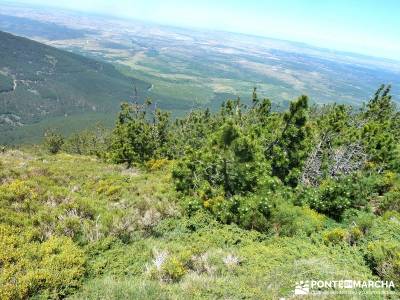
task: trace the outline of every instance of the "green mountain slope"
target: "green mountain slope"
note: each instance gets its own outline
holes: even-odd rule
[[[138,100],[145,98],[150,84],[124,75],[115,69],[112,65],[60,50],[20,37],[14,36],[4,32],[0,32],[0,134],[0,142],[15,142],[14,132],[20,133],[34,124],[56,118],[85,113],[97,114],[99,120],[105,119],[105,115],[114,114],[118,109],[121,101],[130,99],[134,93],[134,86],[136,86]],[[57,120],[55,124],[62,120]]]
[[[171,180],[169,165],[150,171],[139,169],[127,170],[120,166],[107,164],[90,157],[65,154],[51,155],[29,150],[25,152],[10,150],[0,154],[0,209],[2,213],[0,220],[0,245],[2,250],[0,276],[0,299],[49,299],[70,297],[74,299],[221,299],[276,299],[293,296],[296,281],[307,279],[336,280],[347,278],[361,280],[379,280],[370,271],[356,247],[343,244],[336,246],[325,244],[321,239],[312,239],[305,236],[279,237],[239,228],[235,225],[220,224],[202,212],[188,218],[183,212]],[[400,225],[394,221],[385,220],[380,216],[369,231],[368,239],[375,237],[384,227],[389,234],[398,234]],[[301,220],[288,218],[280,222],[285,227]],[[362,299],[378,299],[375,294]],[[316,213],[303,221],[308,222]],[[298,227],[304,227],[302,220]]]

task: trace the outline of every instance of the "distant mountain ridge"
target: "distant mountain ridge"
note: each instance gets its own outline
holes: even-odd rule
[[[10,131],[22,126],[39,122],[46,118],[57,117],[92,112],[114,113],[118,111],[120,102],[132,98],[136,86],[137,99],[144,99],[151,84],[123,75],[110,64],[98,61],[58,49],[24,38],[0,31],[0,132]]]
[[[39,37],[44,38],[48,40],[63,40],[79,38],[83,38],[88,34],[94,32],[87,30],[78,30],[59,25],[54,23],[48,22],[41,22],[27,18],[23,18],[14,16],[5,15],[0,12],[0,27],[2,31],[8,32],[19,36],[30,37]]]

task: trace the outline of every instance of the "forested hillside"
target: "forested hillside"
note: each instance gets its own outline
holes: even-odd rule
[[[149,85],[142,81],[122,75],[112,65],[60,50],[23,38],[0,31],[0,142],[18,142],[18,135],[14,130],[24,126],[52,119],[54,123],[62,123],[65,116],[90,113],[88,118],[97,119],[92,115],[99,114],[98,119],[104,119],[104,113],[112,116],[118,111],[119,105],[122,100],[128,101],[136,97],[136,100],[145,98]],[[29,132],[31,139],[43,133],[39,130]]]
[[[381,86],[361,110],[343,105],[310,106],[307,95],[291,102],[288,111],[273,112],[270,99],[260,97],[254,88],[251,105],[243,105],[239,99],[226,101],[216,113],[206,110],[193,110],[183,118],[175,120],[150,102],[123,104],[112,131],[100,127],[66,137],[55,131],[46,131],[44,145],[19,150],[2,148],[0,155],[0,266],[0,299],[48,298],[103,299],[274,299],[293,297],[296,283],[309,280],[343,280],[392,282],[385,288],[363,286],[351,290],[357,299],[396,299],[400,290],[400,144],[400,115],[392,99],[389,86]],[[322,299],[349,299],[347,295],[325,294]],[[339,292],[329,288],[321,291]]]

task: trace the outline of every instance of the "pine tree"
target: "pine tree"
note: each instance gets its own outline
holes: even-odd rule
[[[309,133],[309,128],[307,127],[308,115],[308,100],[307,96],[301,96],[297,101],[291,102],[289,112],[285,113],[283,117],[284,128],[283,129],[280,137],[267,148],[266,154],[271,157],[272,165],[272,175],[276,176],[290,186],[296,186],[301,172],[301,169],[307,156],[307,151],[309,147],[308,141]]]
[[[368,102],[364,116],[365,124],[362,130],[362,139],[367,150],[370,156],[370,160],[374,163],[379,170],[383,170],[392,166],[397,154],[395,140],[399,121],[396,114],[396,107],[390,94],[391,86],[381,85],[372,99]]]
[[[147,110],[151,103],[150,101],[146,101],[146,103],[142,105],[125,103],[121,105],[121,110],[118,116],[117,123],[113,132],[109,152],[112,160],[117,163],[126,163],[129,168],[134,162],[145,162],[152,158],[156,149],[155,137],[155,133],[147,117]]]

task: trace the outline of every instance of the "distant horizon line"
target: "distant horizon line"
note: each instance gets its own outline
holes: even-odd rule
[[[205,27],[195,26],[191,26],[179,24],[166,23],[129,16],[123,16],[111,14],[104,12],[91,12],[83,10],[77,10],[70,8],[41,4],[29,3],[19,0],[16,2],[10,2],[9,0],[1,1],[7,5],[13,6],[26,5],[31,8],[44,8],[57,11],[58,10],[80,14],[85,14],[102,17],[112,18],[118,20],[133,21],[178,29],[198,31],[199,32],[215,32],[242,35],[254,38],[259,38],[272,40],[294,44],[298,44],[311,49],[345,55],[358,56],[366,59],[385,60],[389,63],[393,63],[400,64],[400,59],[392,57],[375,55],[332,47],[325,47],[314,43],[269,36],[246,32],[233,31],[221,29],[213,29]],[[399,66],[399,72],[400,70],[400,65]]]

